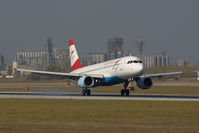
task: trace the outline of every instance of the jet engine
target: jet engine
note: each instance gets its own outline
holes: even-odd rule
[[[142,89],[149,89],[153,84],[151,78],[145,77],[141,77],[143,78],[138,79],[137,84],[138,87]]]
[[[94,81],[93,77],[88,76],[84,76],[80,78],[79,78],[78,82],[78,86],[82,88],[88,88],[93,86],[94,85]]]

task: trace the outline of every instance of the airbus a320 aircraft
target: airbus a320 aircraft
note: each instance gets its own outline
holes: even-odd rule
[[[73,40],[69,40],[69,51],[71,63],[71,70],[73,70],[69,73],[54,72],[30,70],[18,69],[20,71],[34,73],[42,75],[52,75],[59,76],[63,78],[71,79],[75,81],[77,81],[78,86],[82,88],[82,94],[85,95],[90,95],[91,93],[90,89],[89,88],[100,86],[109,86],[123,83],[124,88],[122,89],[121,90],[121,95],[124,96],[128,96],[130,92],[128,88],[129,83],[134,81],[136,82],[138,87],[142,89],[149,89],[152,85],[153,84],[151,78],[160,77],[176,74],[180,74],[183,72],[158,73],[160,74],[149,74],[143,75],[144,70],[144,66],[141,60],[137,57],[133,56],[129,56],[116,59],[97,64],[92,65],[84,67],[81,65]],[[132,85],[130,90],[134,90],[134,88]]]

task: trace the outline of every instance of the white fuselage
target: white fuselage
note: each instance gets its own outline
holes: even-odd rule
[[[118,77],[123,80],[127,80],[130,78],[135,78],[143,74],[144,70],[144,66],[140,59],[134,56],[128,56],[126,57],[120,58],[108,61],[101,63],[88,66],[81,68],[71,72],[72,73],[89,74],[101,74],[105,77],[103,78],[114,77]]]

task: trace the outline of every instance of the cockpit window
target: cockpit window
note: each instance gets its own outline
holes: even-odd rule
[[[130,61],[129,60],[127,64],[130,64],[134,62],[131,60]]]
[[[142,61],[140,59],[139,61],[135,60],[131,60],[127,62],[127,64],[136,63],[142,63]]]

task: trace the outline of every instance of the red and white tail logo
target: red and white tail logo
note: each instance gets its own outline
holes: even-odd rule
[[[71,69],[72,71],[76,70],[80,68],[82,68],[82,66],[79,59],[77,52],[75,47],[74,42],[73,40],[69,40],[69,52],[71,63]]]

